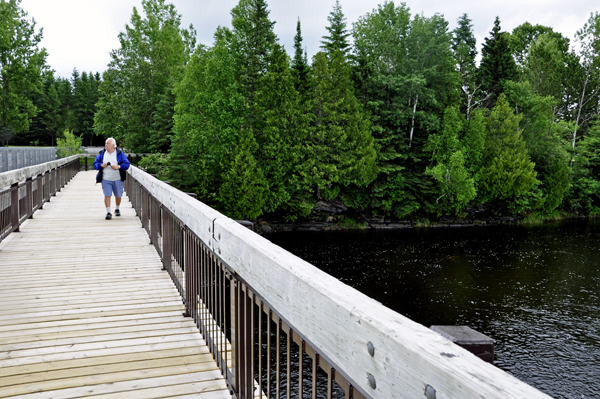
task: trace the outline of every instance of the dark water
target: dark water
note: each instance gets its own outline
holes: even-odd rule
[[[552,223],[534,227],[501,226],[462,228],[426,228],[395,231],[308,232],[279,233],[270,235],[268,239],[409,318],[428,327],[432,325],[467,325],[497,340],[495,365],[555,398],[600,398],[600,220]]]

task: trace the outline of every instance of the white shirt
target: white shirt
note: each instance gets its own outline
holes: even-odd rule
[[[121,179],[119,170],[115,170],[111,168],[112,165],[118,165],[117,156],[117,150],[115,149],[111,155],[108,151],[104,151],[103,163],[111,162],[111,166],[107,166],[107,167],[103,169],[103,180],[112,181],[120,180]]]

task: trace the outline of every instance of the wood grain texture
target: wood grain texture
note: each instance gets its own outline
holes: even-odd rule
[[[101,186],[94,184],[95,171],[80,173],[28,221],[23,224],[20,232],[9,235],[0,245],[0,397],[33,398],[73,398],[95,396],[103,398],[120,398],[200,397],[208,399],[231,398],[223,378],[191,318],[183,318],[184,305],[157,254],[126,196],[121,203],[121,216],[106,221]]]

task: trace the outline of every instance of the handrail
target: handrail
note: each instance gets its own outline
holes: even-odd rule
[[[33,216],[36,210],[43,208],[44,203],[49,201],[79,170],[79,155],[15,170],[0,173],[0,189],[6,188],[0,192],[0,242],[12,232],[18,232],[22,223]]]
[[[380,398],[521,398],[549,398],[545,394],[489,364],[430,330],[389,309],[270,242],[202,203],[132,166],[126,184],[126,191],[136,211],[184,300],[188,314],[195,320],[228,383],[233,395],[238,398],[291,396],[292,388],[301,399],[310,391],[313,397]]]

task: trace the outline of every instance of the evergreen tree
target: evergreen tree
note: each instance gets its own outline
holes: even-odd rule
[[[333,55],[336,51],[340,51],[344,57],[348,56],[349,47],[348,38],[350,34],[347,29],[346,19],[342,11],[341,5],[338,0],[336,2],[328,17],[329,24],[326,28],[329,34],[322,37],[321,46],[324,52],[329,56]]]
[[[476,40],[472,28],[471,20],[468,18],[467,14],[463,14],[458,20],[458,26],[453,32],[452,47],[458,71],[461,75],[462,81],[461,87],[462,107],[466,115],[468,121],[470,118],[472,109],[478,106],[482,100],[479,97],[481,84],[476,82],[477,72],[477,68],[475,63],[475,59],[477,55]]]
[[[479,69],[479,79],[483,91],[489,97],[488,104],[493,105],[496,99],[503,91],[503,87],[506,81],[518,81],[518,72],[509,44],[509,33],[501,31],[500,20],[496,17],[493,28],[488,38],[486,38],[482,50],[482,58]]]
[[[375,178],[377,173],[376,164],[377,153],[375,144],[370,132],[370,124],[355,96],[350,77],[350,70],[341,51],[337,51],[328,59],[324,52],[319,52],[313,59],[311,82],[307,103],[310,122],[308,137],[303,143],[303,152],[304,158],[300,166],[301,182],[304,188],[312,192],[316,191],[317,198],[334,199],[342,188],[350,185],[365,186]]]
[[[28,15],[20,6],[21,0],[9,0],[0,2],[0,58],[0,145],[6,144],[16,134],[28,132],[30,119],[36,115],[37,111],[36,107],[28,97],[28,94],[39,90],[47,54],[45,49],[38,46],[42,38],[42,30],[36,33],[35,20],[29,20]]]
[[[572,184],[568,194],[568,208],[575,211],[583,213],[587,213],[592,216],[600,215],[600,124],[596,122],[591,126],[587,135],[581,141],[578,147],[578,153],[573,163]]]
[[[268,186],[261,169],[254,156],[258,147],[249,128],[244,128],[241,133],[237,144],[225,159],[223,167],[223,182],[219,190],[221,205],[225,214],[235,219],[255,219],[262,214],[265,198],[264,194]]]
[[[535,165],[530,159],[525,143],[522,138],[519,129],[520,116],[515,116],[504,95],[500,94],[495,107],[486,121],[487,134],[484,157],[484,162],[478,183],[478,197],[481,203],[496,201],[506,202],[517,199],[527,193],[536,183]]]
[[[273,47],[277,43],[277,38],[273,31],[274,22],[270,21],[266,2],[262,0],[241,0],[232,11],[233,39],[232,45],[236,64],[238,70],[237,74],[245,100],[245,126],[252,130],[255,117],[255,105],[260,89],[259,80],[267,71],[270,58]]]
[[[297,191],[297,183],[296,169],[300,160],[300,144],[306,136],[306,117],[301,113],[302,108],[299,94],[294,87],[294,80],[289,65],[289,58],[282,46],[275,45],[272,53],[271,60],[267,74],[262,78],[260,83],[263,94],[259,97],[256,107],[260,120],[256,123],[255,136],[259,147],[256,157],[270,188],[265,194],[265,212],[272,212],[287,204]]]
[[[297,22],[296,34],[294,37],[294,57],[292,61],[292,69],[294,76],[296,89],[302,96],[306,93],[308,86],[308,75],[310,69],[307,60],[306,52],[302,48],[302,43],[303,39],[301,33],[301,24],[299,18]]]

